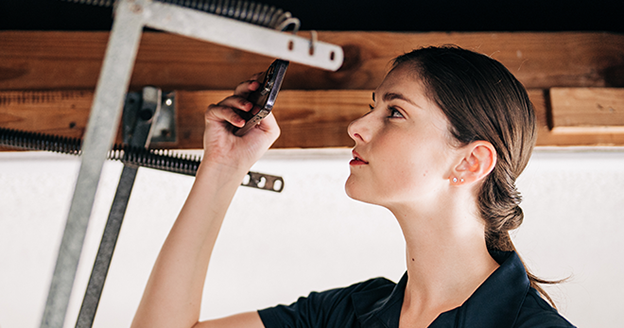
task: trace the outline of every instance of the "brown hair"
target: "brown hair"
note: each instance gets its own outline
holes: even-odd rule
[[[450,123],[450,133],[460,145],[466,145],[473,141],[482,140],[490,142],[495,148],[497,153],[497,161],[495,167],[482,184],[478,197],[480,215],[485,222],[485,231],[486,245],[490,251],[516,251],[508,231],[518,228],[523,221],[524,215],[520,207],[521,197],[515,185],[515,181],[527,164],[535,144],[537,134],[535,113],[526,91],[522,84],[499,62],[487,56],[453,46],[421,48],[395,58],[393,67],[409,63],[419,75],[431,100],[443,111]],[[525,266],[531,285],[554,306],[552,300],[539,284],[556,282],[539,279],[528,270]]]

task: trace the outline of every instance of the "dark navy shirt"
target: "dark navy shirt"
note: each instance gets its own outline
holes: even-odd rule
[[[407,278],[406,273],[397,284],[383,278],[373,279],[344,288],[330,290],[323,292],[313,292],[307,297],[303,297],[289,306],[282,305],[258,311],[266,328],[347,328],[351,327],[372,328],[398,328],[399,320]],[[541,298],[536,290],[530,287],[530,283],[522,263],[515,252],[500,252],[492,255],[500,266],[461,306],[439,315],[429,327],[437,328],[448,327],[477,327],[481,328],[528,327],[574,327],[546,302]]]

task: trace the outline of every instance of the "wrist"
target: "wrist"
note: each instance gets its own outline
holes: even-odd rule
[[[223,186],[230,184],[238,186],[250,169],[243,165],[237,165],[233,163],[224,163],[209,161],[202,161],[199,166],[196,175],[196,180],[206,180],[218,185]]]

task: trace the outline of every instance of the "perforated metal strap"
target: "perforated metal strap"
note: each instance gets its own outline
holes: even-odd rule
[[[159,2],[153,2],[144,9],[146,26],[167,31],[234,48],[272,57],[333,71],[337,70],[343,64],[343,49],[339,46],[319,41],[315,41],[295,35],[257,26],[247,23],[187,8]]]

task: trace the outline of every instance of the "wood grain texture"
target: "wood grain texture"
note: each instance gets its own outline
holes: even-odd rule
[[[75,138],[82,138],[85,130],[93,99],[93,91],[8,91],[0,92],[0,126],[6,128],[52,134]]]
[[[282,133],[273,148],[303,148],[350,147],[354,144],[347,133],[347,127],[350,122],[366,113],[371,102],[371,90],[284,90],[279,96],[273,112],[281,127]],[[0,127],[47,133],[80,138],[84,132],[93,96],[92,91],[43,91],[39,92],[27,91],[0,91]],[[613,145],[624,146],[624,120],[610,122],[611,128],[603,126],[590,129],[550,129],[552,117],[549,108],[556,108],[558,100],[552,100],[548,90],[530,89],[529,95],[535,107],[538,123],[538,146],[584,146]],[[202,139],[204,127],[203,115],[208,105],[217,102],[231,94],[231,91],[178,91],[176,96],[178,143],[152,144],[154,148],[195,149],[202,148]],[[120,132],[116,141],[121,142]],[[616,94],[622,89],[615,89]]]
[[[455,44],[488,55],[502,62],[528,88],[575,87],[624,87],[624,35],[604,33],[574,33],[570,32],[548,33],[403,33],[377,32],[318,32],[319,40],[341,45],[345,52],[345,63],[337,72],[329,72],[292,63],[284,83],[284,89],[307,90],[339,89],[344,90],[370,90],[376,88],[383,78],[391,60],[398,55],[421,46]],[[0,90],[49,90],[94,89],[99,75],[109,32],[64,32],[0,31]],[[131,80],[131,89],[137,90],[147,85],[157,86],[165,90],[229,90],[256,72],[263,71],[273,59],[167,33],[147,32],[143,34]],[[304,31],[299,34],[306,37],[309,33]]]
[[[554,88],[550,90],[550,96],[552,103],[553,129],[568,128],[590,128],[619,127],[624,128],[624,88]]]
[[[552,108],[558,107],[558,99],[551,100],[549,90],[528,90],[529,96],[536,110],[538,133],[537,146],[624,146],[624,129],[600,127],[589,129],[575,129],[577,128],[566,129],[552,128]],[[618,123],[624,125],[624,120]]]

